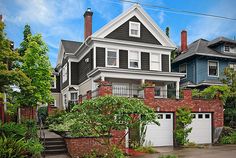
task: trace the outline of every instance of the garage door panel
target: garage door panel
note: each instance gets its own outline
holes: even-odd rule
[[[157,120],[160,124],[160,126],[157,125],[152,123],[147,125],[147,129],[145,138],[145,142],[144,145],[161,146],[172,146],[173,144],[173,114],[171,113],[161,113],[157,114],[158,119]]]
[[[208,144],[212,143],[212,118],[211,113],[193,113],[195,116],[192,121],[192,123],[187,127],[192,127],[192,130],[188,137],[189,141],[192,142],[199,144]]]

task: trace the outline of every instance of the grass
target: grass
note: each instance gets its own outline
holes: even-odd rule
[[[154,154],[152,153],[157,153],[157,151],[151,147],[149,146],[142,146],[135,149],[135,151],[137,151],[145,153]]]

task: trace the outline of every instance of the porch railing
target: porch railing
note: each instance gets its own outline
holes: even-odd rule
[[[144,91],[141,89],[132,88],[118,87],[113,87],[112,90],[112,94],[115,96],[130,97],[139,98],[143,98],[144,96]]]

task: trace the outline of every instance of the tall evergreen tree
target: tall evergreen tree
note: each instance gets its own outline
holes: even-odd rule
[[[170,30],[169,27],[166,27],[166,34],[169,38],[170,37],[169,34]]]
[[[24,28],[23,34],[24,36],[23,41],[20,45],[20,47],[19,52],[21,56],[24,56],[25,52],[26,51],[29,40],[28,41],[28,36],[31,36],[32,35],[31,30],[31,29],[30,25],[26,24]]]

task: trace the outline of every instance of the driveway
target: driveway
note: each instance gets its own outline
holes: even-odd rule
[[[178,156],[178,158],[235,158],[236,156],[236,145],[223,145],[219,146],[211,146],[204,148],[186,148],[182,149],[164,148],[157,148],[157,151],[161,152],[157,154],[149,154],[142,156],[137,156],[134,158],[157,158],[161,155],[167,155],[172,154]]]

